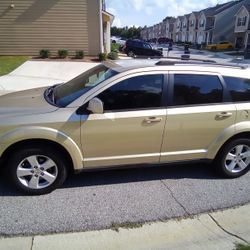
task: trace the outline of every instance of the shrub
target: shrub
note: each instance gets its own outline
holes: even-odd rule
[[[68,51],[64,49],[60,49],[59,51],[58,49],[58,54],[59,58],[66,58],[68,55]]]
[[[78,50],[77,49],[75,58],[78,59],[83,59],[84,57],[84,51],[82,50]]]
[[[111,46],[111,52],[118,52],[120,46],[121,45],[117,44],[112,43]]]
[[[107,54],[105,53],[101,53],[97,56],[99,56],[99,60],[101,61],[105,61],[107,58]]]
[[[108,54],[108,58],[112,60],[117,60],[118,58],[118,53],[116,52],[111,52]]]
[[[41,58],[49,58],[50,56],[50,51],[47,49],[44,49],[40,50],[39,54]]]

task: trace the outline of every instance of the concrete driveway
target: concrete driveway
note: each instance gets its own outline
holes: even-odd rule
[[[41,61],[31,61],[26,62],[9,74],[4,76],[0,77],[0,94],[3,94],[14,91],[19,91],[33,88],[49,86],[59,83],[65,82],[73,78],[87,70],[97,65],[97,63],[79,62],[75,62]]]

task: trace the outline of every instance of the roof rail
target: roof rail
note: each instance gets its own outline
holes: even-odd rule
[[[168,66],[181,65],[185,64],[186,65],[197,65],[206,66],[204,65],[213,66],[221,66],[225,67],[234,68],[246,69],[247,67],[248,66],[239,65],[229,64],[217,63],[216,61],[210,60],[191,59],[190,59],[188,60],[170,61],[164,60],[160,60],[154,65],[161,66]]]

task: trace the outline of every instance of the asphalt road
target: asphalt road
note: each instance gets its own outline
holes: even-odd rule
[[[48,195],[40,196],[24,196],[11,187],[6,178],[0,173],[0,235],[16,235],[21,234],[25,235],[80,231],[106,228],[114,225],[131,222],[147,222],[198,214],[202,212],[226,208],[250,202],[250,173],[238,179],[219,179],[207,165],[173,165],[167,166],[122,170],[117,170],[71,175],[63,187]]]

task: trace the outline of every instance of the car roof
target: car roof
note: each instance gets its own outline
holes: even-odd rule
[[[158,70],[165,71],[171,70],[172,71],[185,71],[206,72],[217,73],[228,76],[233,76],[245,78],[250,78],[250,69],[246,65],[242,65],[234,63],[226,63],[224,64],[209,60],[199,60],[195,59],[185,60],[181,60],[177,58],[170,58],[166,59],[128,59],[118,60],[111,62],[103,63],[108,67],[120,73],[133,70],[144,71]]]

